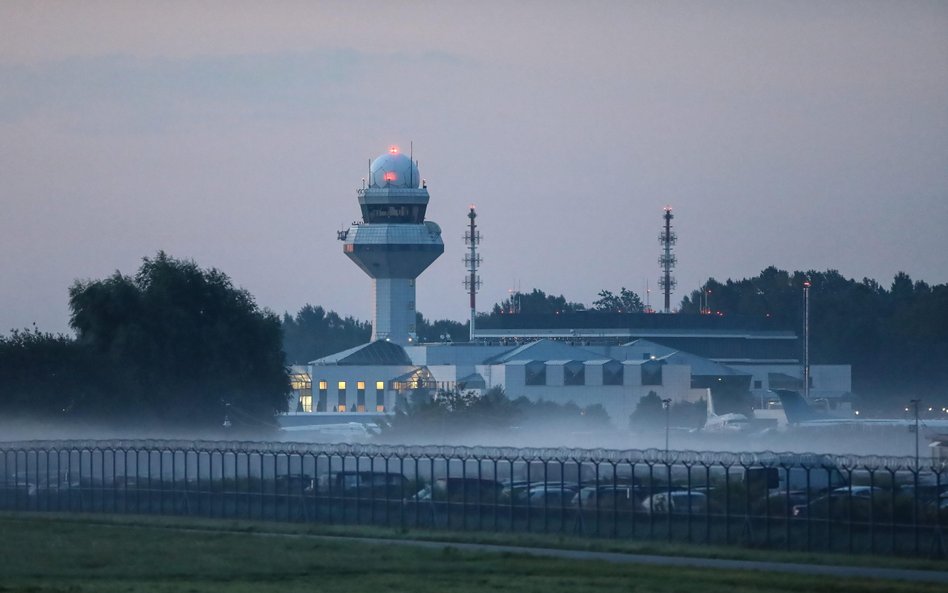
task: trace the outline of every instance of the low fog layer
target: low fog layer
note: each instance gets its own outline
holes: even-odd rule
[[[237,429],[221,428],[207,431],[181,430],[144,430],[86,423],[57,424],[20,419],[0,419],[0,441],[8,442],[42,440],[127,440],[150,439],[244,441],[399,444],[404,445],[434,445],[556,448],[665,449],[665,429],[637,432],[613,428],[571,432],[563,429],[521,428],[498,430],[479,430],[461,434],[439,434],[437,427],[411,438],[386,434],[341,436],[322,433],[283,432],[275,428]],[[915,434],[904,427],[888,427],[802,428],[772,429],[759,433],[717,433],[671,429],[668,435],[669,450],[749,452],[781,451],[863,455],[912,456],[915,450]],[[919,436],[921,457],[929,457],[929,444],[935,435],[923,427]]]

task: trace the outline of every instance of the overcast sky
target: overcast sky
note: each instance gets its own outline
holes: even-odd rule
[[[444,229],[445,253],[418,280],[418,308],[429,317],[466,319],[461,240],[469,204],[476,204],[483,236],[482,307],[503,299],[512,287],[539,288],[590,304],[600,289],[652,290],[652,305],[662,302],[657,290],[662,207],[674,207],[678,263],[675,302],[706,280],[751,277],[771,264],[785,269],[837,269],[847,277],[871,277],[888,286],[897,270],[932,283],[948,282],[948,2],[501,2],[100,3],[0,2],[0,332],[35,323],[49,332],[68,329],[67,289],[74,281],[136,271],[141,259],[160,250],[221,269],[265,306],[280,314],[310,303],[371,319],[371,280],[344,256],[335,232],[359,217],[356,191],[371,159],[393,144],[413,148],[432,196],[427,215]]]

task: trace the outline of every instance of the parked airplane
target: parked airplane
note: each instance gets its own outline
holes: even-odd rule
[[[750,428],[751,424],[750,420],[744,414],[734,413],[717,414],[714,408],[713,397],[709,389],[706,400],[707,404],[707,415],[705,424],[702,430],[709,432],[742,432],[746,431]]]
[[[356,422],[320,424],[284,427],[280,431],[287,433],[293,433],[295,438],[300,438],[322,442],[337,442],[356,443],[368,441],[373,435],[378,433],[378,427],[375,423],[367,424]]]
[[[914,427],[915,423],[914,419],[883,418],[879,419],[859,418],[844,418],[834,417],[808,404],[800,393],[791,390],[771,389],[779,398],[787,418],[788,424],[800,427],[903,427],[907,428]],[[942,431],[948,431],[948,420],[941,420],[919,419],[918,423],[920,428]]]

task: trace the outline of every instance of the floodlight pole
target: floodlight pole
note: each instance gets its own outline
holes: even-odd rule
[[[668,457],[669,449],[669,441],[670,419],[670,408],[671,398],[665,398],[661,400],[663,408],[665,411],[665,450],[666,462]]]
[[[810,329],[809,312],[809,291],[812,284],[807,280],[803,282],[804,294],[804,313],[805,315],[804,326],[804,396],[806,401],[809,402],[810,396],[810,373],[809,350]]]
[[[915,447],[915,465],[916,473],[919,469],[919,459],[920,455],[919,450],[919,409],[920,399],[913,399],[909,402],[913,405],[914,417]]]

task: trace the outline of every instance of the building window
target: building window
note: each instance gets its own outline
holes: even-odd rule
[[[385,386],[383,381],[376,381],[376,412],[384,412],[384,388]]]
[[[357,399],[356,404],[358,412],[364,412],[366,403],[366,385],[364,381],[357,381]]]
[[[760,380],[756,380],[753,382],[754,388],[755,389],[761,389],[762,387],[762,381]]]
[[[662,364],[658,362],[647,362],[641,365],[641,384],[644,386],[660,386],[663,384],[662,379]]]
[[[573,361],[564,365],[564,385],[585,385],[585,365],[580,361]]]
[[[337,407],[338,411],[342,412],[346,411],[346,403],[347,396],[346,391],[347,385],[345,381],[339,381],[337,385],[338,389]]]
[[[527,364],[525,370],[525,385],[534,386],[539,386],[546,385],[546,366],[544,362],[536,361]]]
[[[623,385],[623,379],[624,367],[619,361],[611,361],[603,365],[603,385]]]
[[[319,412],[323,412],[327,411],[328,391],[328,381],[319,381],[318,385],[319,387],[317,404],[316,411]]]
[[[407,306],[408,310],[414,310],[415,305],[414,302],[415,301],[408,301]]]
[[[340,412],[346,412],[346,406],[344,403],[337,405],[337,411]]]
[[[308,374],[304,373],[294,373],[290,375],[291,388],[296,392],[298,401],[297,412],[304,412],[308,413],[312,412],[312,382]]]

